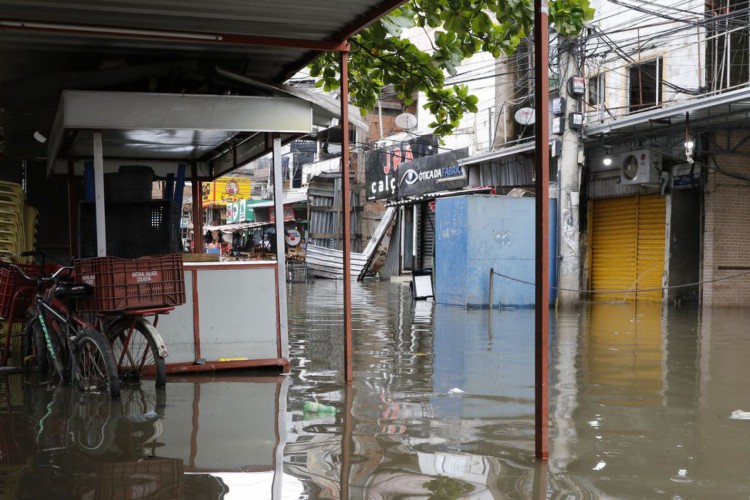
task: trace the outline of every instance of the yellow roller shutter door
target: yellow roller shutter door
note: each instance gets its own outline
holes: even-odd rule
[[[638,293],[637,300],[662,301],[662,285],[664,269],[666,208],[665,198],[657,195],[638,196],[638,223],[637,288],[641,290],[651,290]]]
[[[662,296],[661,290],[653,290],[661,287],[664,266],[665,208],[665,198],[656,195],[595,200],[593,206],[591,279],[592,290],[624,290],[620,293],[594,294],[594,299],[608,301],[639,300],[660,301]],[[645,291],[636,293],[636,289]]]

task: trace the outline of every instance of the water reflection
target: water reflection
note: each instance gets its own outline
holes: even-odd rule
[[[0,498],[95,498],[99,499],[250,498],[298,498],[302,490],[298,481],[283,475],[281,461],[285,432],[285,409],[287,378],[263,375],[171,379],[166,390],[131,387],[123,388],[120,401],[99,395],[83,395],[70,388],[28,375],[17,374],[0,377],[0,394],[7,395],[0,410],[2,473],[0,481]]]
[[[662,307],[660,303],[644,302],[613,303],[597,303],[589,305],[585,310],[588,315],[587,335],[582,346],[585,353],[583,370],[587,377],[586,384],[591,388],[593,397],[608,405],[643,406],[660,404],[664,386],[663,374],[664,332],[662,326]]]
[[[534,460],[533,392],[534,316],[531,310],[468,310],[412,300],[407,286],[390,283],[353,284],[354,384],[343,384],[341,284],[332,280],[290,285],[291,374],[285,377],[254,372],[171,379],[165,391],[126,387],[120,401],[82,396],[67,388],[23,374],[0,376],[0,498],[248,498],[257,499],[420,498],[747,498],[750,494],[747,470],[749,422],[729,418],[735,410],[750,411],[745,381],[750,375],[750,338],[742,327],[750,322],[750,310],[707,310],[664,308],[650,304],[591,304],[573,312],[550,313],[550,461],[545,465]],[[305,402],[324,404],[315,411],[305,411]]]
[[[533,404],[528,390],[533,382],[533,368],[527,363],[534,346],[527,333],[533,330],[533,311],[492,312],[440,307],[429,302],[411,302],[408,287],[390,284],[359,285],[353,287],[354,379],[349,400],[340,379],[327,378],[339,361],[331,361],[326,343],[318,340],[340,337],[339,288],[331,282],[317,282],[291,292],[290,327],[299,370],[293,370],[293,383],[290,389],[290,408],[300,408],[305,397],[345,410],[348,400],[352,410],[330,415],[295,415],[285,452],[286,472],[304,479],[311,498],[497,498],[510,491],[530,493],[534,475],[533,460]],[[309,322],[312,310],[323,327]],[[488,320],[492,324],[494,333],[488,334]],[[323,309],[330,315],[321,319]]]
[[[748,368],[741,362],[748,354],[750,339],[730,328],[747,322],[748,311],[710,316],[694,309],[662,308],[661,304],[590,304],[575,312],[559,312],[551,318],[550,365],[550,417],[551,445],[549,467],[533,460],[533,310],[472,311],[407,300],[408,288],[383,283],[353,286],[354,382],[348,397],[339,377],[340,359],[331,359],[329,339],[340,339],[339,288],[323,281],[292,292],[292,342],[299,369],[294,371],[290,397],[292,415],[307,397],[335,406],[343,412],[335,415],[297,416],[285,451],[286,471],[304,480],[309,498],[428,498],[573,497],[578,498],[747,496],[750,488],[741,457],[745,456],[742,422],[727,418],[746,397],[741,381]],[[706,446],[719,458],[723,448],[733,452],[717,466],[707,463]],[[308,322],[313,314],[323,327]]]

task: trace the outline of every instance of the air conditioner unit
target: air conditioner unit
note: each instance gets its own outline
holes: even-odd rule
[[[620,165],[621,183],[627,185],[658,184],[662,167],[662,158],[659,152],[647,149],[642,149],[624,153],[620,157]]]

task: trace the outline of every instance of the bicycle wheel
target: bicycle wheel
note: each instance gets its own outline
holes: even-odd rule
[[[82,330],[74,341],[75,384],[80,391],[100,391],[108,394],[113,398],[118,398],[120,393],[120,383],[111,347],[101,333],[89,328]]]
[[[143,376],[154,377],[156,387],[164,387],[166,383],[166,370],[164,358],[160,357],[155,337],[152,333],[153,327],[147,320],[137,318],[131,332],[132,319],[122,318],[111,325],[107,330],[107,334],[110,341],[120,376],[125,380],[140,380]]]
[[[74,404],[71,416],[68,421],[67,436],[70,442],[89,455],[100,455],[112,450],[112,446],[115,440],[117,423],[122,414],[122,409],[118,400],[114,400],[103,394],[83,394]]]

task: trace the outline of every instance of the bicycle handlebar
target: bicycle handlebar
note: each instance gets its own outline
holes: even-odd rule
[[[37,283],[41,283],[45,281],[57,281],[60,274],[67,271],[72,271],[74,270],[73,266],[62,266],[56,271],[48,276],[44,276],[44,261],[45,255],[41,252],[35,250],[30,252],[21,252],[21,257],[38,256],[42,256],[42,263],[40,266],[41,271],[38,277],[29,276],[21,267],[11,262],[0,262],[0,266],[15,270],[19,274],[27,281],[36,281]]]
[[[32,277],[26,274],[22,268],[17,265],[13,263],[7,262],[3,262],[2,265],[6,266],[11,269],[13,269],[21,275],[25,280],[30,281],[34,281],[38,283],[46,281],[56,281],[61,273],[68,271],[73,271],[75,267],[69,266],[63,266],[50,275],[48,276],[41,275],[41,272],[39,277]],[[26,253],[31,253],[29,252],[23,252]]]

